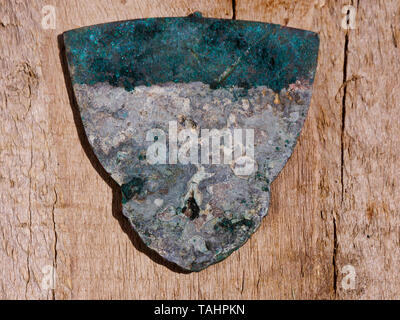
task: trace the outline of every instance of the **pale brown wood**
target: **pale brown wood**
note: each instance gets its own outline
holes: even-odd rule
[[[255,299],[303,299],[400,298],[400,284],[397,270],[400,262],[399,191],[399,113],[400,4],[395,0],[352,3],[357,9],[357,25],[354,31],[341,28],[342,7],[352,1],[312,0],[236,0],[234,5],[230,0],[216,1],[85,0],[54,1],[0,0],[0,104],[1,108],[0,173],[1,204],[0,209],[0,298],[5,299]],[[273,185],[270,212],[261,227],[246,245],[226,260],[199,273],[183,274],[145,250],[121,216],[117,189],[94,159],[85,141],[64,75],[62,60],[62,44],[57,37],[64,31],[82,26],[118,20],[162,16],[184,16],[199,10],[207,17],[233,18],[277,23],[319,32],[321,43],[313,100],[305,126],[293,155]],[[42,9],[46,4],[56,7],[56,30],[46,30],[41,27]],[[345,265],[352,265],[356,273],[355,289],[346,289],[342,284]],[[43,289],[46,265],[56,269],[55,289]]]
[[[354,4],[360,17],[357,28],[349,33],[348,51],[347,86],[345,104],[344,155],[344,177],[343,182],[344,194],[341,212],[338,221],[338,267],[348,264],[354,265],[357,274],[358,282],[354,291],[338,291],[341,298],[371,298],[400,299],[400,214],[399,210],[400,190],[400,118],[399,114],[400,100],[400,1],[374,1],[373,7],[362,1]]]

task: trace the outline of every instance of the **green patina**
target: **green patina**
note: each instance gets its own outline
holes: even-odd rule
[[[138,195],[143,191],[144,185],[144,180],[138,177],[135,177],[127,183],[122,185],[121,187],[122,195],[122,203],[125,203],[131,199],[136,195]]]
[[[217,231],[222,229],[223,230],[228,230],[233,233],[238,229],[236,228],[242,227],[240,226],[245,226],[250,229],[251,228],[254,226],[254,222],[252,220],[246,219],[242,219],[236,222],[232,222],[232,220],[225,218],[224,218],[214,226],[214,229]]]
[[[190,17],[174,18],[153,18],[111,23],[86,27],[66,32],[64,38],[67,50],[67,57],[75,83],[92,85],[101,82],[107,82],[112,85],[123,87],[129,91],[140,85],[149,85],[170,82],[188,82],[199,81],[209,84],[214,88],[222,86],[238,86],[247,89],[253,86],[265,85],[274,90],[279,91],[299,79],[303,79],[311,84],[313,82],[318,52],[319,40],[318,35],[313,32],[289,28],[277,25],[257,22],[202,18],[199,14]]]

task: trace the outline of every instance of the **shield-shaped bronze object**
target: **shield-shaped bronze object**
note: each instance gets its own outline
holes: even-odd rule
[[[246,242],[259,226],[268,209],[270,185],[291,155],[307,114],[317,62],[319,42],[317,33],[257,22],[203,18],[196,14],[188,17],[176,18],[154,18],[110,23],[77,29],[64,33],[67,61],[74,92],[88,140],[103,167],[121,187],[124,214],[147,246],[155,250],[163,257],[187,270],[198,271],[224,259]]]

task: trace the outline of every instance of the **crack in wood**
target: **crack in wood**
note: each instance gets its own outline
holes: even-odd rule
[[[349,36],[347,31],[345,36],[344,55],[343,78],[343,89],[342,106],[341,113],[342,111],[341,133],[341,200],[343,203],[344,197],[344,152],[345,146],[344,139],[345,129],[346,107],[347,85],[346,86],[347,80],[347,72],[348,54]]]
[[[55,207],[58,201],[58,196],[55,186],[54,189],[55,199],[52,206],[52,218],[54,234],[54,247],[53,245],[54,254],[53,267],[55,271],[57,267],[57,248],[58,236],[56,227],[55,216]],[[55,300],[55,287],[53,287],[52,290],[52,300]]]
[[[333,268],[333,288],[334,294],[336,297],[337,291],[337,279],[338,275],[337,264],[337,251],[338,245],[337,234],[337,230],[336,219],[337,218],[333,217],[333,256],[332,260]]]
[[[349,28],[345,34],[344,51],[343,74],[343,94],[341,108],[341,136],[340,140],[341,144],[341,148],[340,152],[341,160],[340,178],[341,184],[341,201],[340,205],[343,209],[344,195],[345,191],[344,180],[344,171],[345,161],[344,157],[345,147],[345,139],[346,109],[347,87],[348,77],[347,73],[349,48]],[[333,266],[333,286],[334,294],[336,297],[337,291],[337,280],[338,276],[337,261],[338,241],[337,234],[337,223],[335,215],[333,218],[333,256],[332,260]],[[348,9],[347,16],[350,12]],[[351,1],[352,6],[354,1]]]

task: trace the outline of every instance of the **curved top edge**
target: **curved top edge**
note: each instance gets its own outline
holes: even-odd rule
[[[71,32],[81,31],[95,27],[98,27],[106,25],[117,25],[123,23],[136,21],[140,21],[168,19],[196,19],[222,21],[230,21],[234,23],[238,23],[243,22],[251,24],[251,23],[264,24],[264,25],[277,26],[283,29],[294,30],[300,31],[308,33],[313,34],[319,39],[319,34],[316,32],[310,30],[295,28],[273,23],[251,20],[246,20],[221,18],[203,17],[201,12],[196,11],[186,16],[164,17],[155,17],[132,19],[122,20],[110,22],[96,24],[72,29],[65,31],[61,34],[64,36]]]
[[[63,34],[68,63],[73,82],[78,83],[94,84],[100,82],[108,82],[114,86],[122,86],[129,90],[133,90],[135,86],[169,82],[183,82],[200,81],[216,87],[237,85],[246,88],[254,86],[265,85],[275,91],[279,91],[298,80],[311,84],[313,83],[318,56],[319,38],[315,32],[286,27],[280,25],[253,21],[207,18],[195,14],[188,17],[175,17],[153,18],[119,21],[84,27],[68,31]]]

